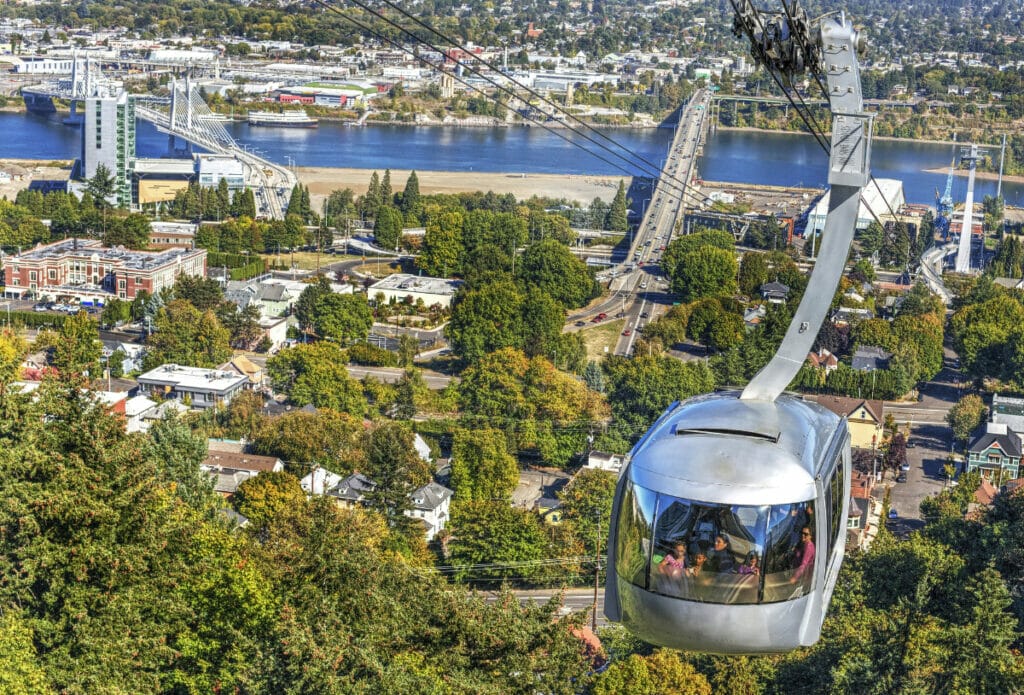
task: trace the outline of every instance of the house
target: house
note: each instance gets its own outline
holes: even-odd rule
[[[268,456],[260,456],[229,451],[212,450],[208,452],[206,459],[200,464],[200,470],[210,476],[214,483],[214,490],[228,499],[235,494],[240,484],[247,480],[265,472],[279,472],[284,470],[284,464],[279,458]]]
[[[243,355],[237,355],[229,361],[218,367],[218,370],[235,373],[244,376],[248,379],[248,388],[254,389],[263,386],[264,374],[263,368],[253,362]]]
[[[884,369],[888,368],[892,354],[877,346],[861,346],[854,353],[851,364],[852,369],[867,372]]]
[[[760,292],[763,298],[770,303],[775,304],[785,304],[791,288],[781,283],[775,282],[770,282],[761,285]]]
[[[368,501],[367,495],[375,489],[376,483],[366,476],[358,472],[344,478],[325,469],[317,468],[300,481],[301,488],[311,495],[324,495],[335,498],[338,505],[347,508],[366,505]],[[444,529],[449,517],[450,501],[454,493],[449,488],[432,481],[410,493],[411,508],[405,511],[405,515],[423,522],[426,541],[431,541]]]
[[[967,472],[978,471],[983,477],[997,486],[1020,476],[1021,444],[1021,437],[1005,423],[988,422],[981,433],[975,437],[968,447]]]
[[[832,323],[839,327],[849,326],[860,321],[874,318],[873,314],[869,309],[857,308],[839,307],[832,315],[830,319]]]
[[[157,407],[158,403],[150,399],[145,396],[139,395],[126,400],[125,405],[126,430],[128,433],[149,431],[150,422],[145,419],[145,415]]]
[[[589,453],[585,468],[609,471],[617,475],[621,472],[628,456],[619,454],[609,453],[594,450]]]
[[[249,377],[233,372],[170,364],[165,364],[138,376],[140,393],[144,395],[155,395],[164,400],[174,399],[190,405],[193,409],[204,409],[221,404],[226,404],[249,383]]]
[[[851,438],[851,446],[858,448],[871,448],[881,442],[883,434],[884,414],[883,401],[843,397],[827,395],[805,396],[808,401],[815,402],[847,420]]]
[[[120,374],[128,374],[142,371],[142,364],[146,351],[143,345],[121,341],[102,341],[102,356],[116,373],[115,365],[120,367]]]
[[[812,366],[824,370],[826,375],[837,369],[838,365],[838,358],[827,349],[821,348],[817,353],[813,352],[808,352],[807,360]]]
[[[552,525],[558,525],[562,523],[563,505],[560,499],[549,497],[541,497],[535,504],[535,508],[545,522]]]
[[[743,318],[746,329],[751,330],[757,327],[765,317],[767,314],[767,308],[762,304],[745,309]]]

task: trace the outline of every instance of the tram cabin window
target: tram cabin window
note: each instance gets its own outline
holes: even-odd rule
[[[630,483],[625,493],[618,529],[618,573],[622,579],[649,591],[686,600],[725,604],[753,604],[786,601],[805,595],[812,590],[815,567],[820,558],[816,548],[815,501],[778,505],[750,506],[705,503],[659,494]]]

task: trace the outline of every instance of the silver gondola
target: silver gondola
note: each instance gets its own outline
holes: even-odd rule
[[[799,370],[823,320],[841,275],[854,231],[861,191],[869,178],[871,118],[863,109],[856,56],[862,42],[845,16],[822,18],[819,43],[795,59],[793,45],[755,52],[755,57],[782,56],[785,70],[816,60],[824,64],[833,115],[829,177],[831,196],[820,255],[803,298],[777,354],[741,393],[715,393],[673,404],[634,447],[617,487],[609,536],[605,615],[650,643],[675,648],[726,654],[782,652],[817,642],[844,555],[850,486],[850,441],[846,421],[818,405],[781,394]],[[810,33],[765,30],[762,41]],[[753,20],[738,14],[737,24]]]

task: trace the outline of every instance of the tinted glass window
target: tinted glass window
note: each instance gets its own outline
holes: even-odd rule
[[[632,484],[627,490],[620,513],[617,558],[619,575],[632,583],[664,595],[711,603],[747,604],[788,600],[801,596],[811,589],[816,556],[814,542],[814,502],[769,506],[745,506],[710,504],[652,493]]]

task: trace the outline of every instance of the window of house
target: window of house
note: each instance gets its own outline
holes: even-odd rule
[[[51,281],[56,279],[56,270],[54,269],[49,269],[48,272],[48,277]]]
[[[126,286],[126,280],[124,279],[119,279],[118,281],[118,285],[119,289],[124,289]]]
[[[37,271],[30,271],[29,276],[30,281],[36,281],[37,279]]]

